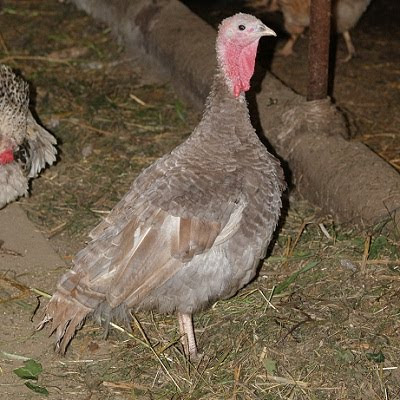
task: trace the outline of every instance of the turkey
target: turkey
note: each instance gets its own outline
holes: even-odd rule
[[[0,65],[0,208],[20,197],[28,195],[29,180],[36,177],[46,164],[51,165],[56,159],[56,139],[35,121],[29,109],[29,92],[27,83],[13,73],[11,69],[4,65]]]
[[[293,47],[298,38],[303,32],[305,28],[309,26],[310,22],[310,6],[311,0],[267,0],[268,10],[271,11],[281,10],[283,14],[285,28],[291,36],[282,49],[277,53],[286,56],[293,54]],[[355,49],[350,36],[349,30],[353,28],[367,8],[372,0],[332,0],[332,13],[333,19],[332,24],[333,30],[343,35],[348,53],[347,57],[342,61],[349,61],[355,54]]]
[[[56,350],[63,353],[75,332],[89,315],[106,323],[118,316],[129,323],[130,311],[157,310],[162,313],[177,313],[185,352],[189,358],[196,359],[197,349],[193,327],[192,314],[205,308],[217,300],[231,297],[255,276],[259,262],[264,256],[280,215],[282,191],[285,187],[282,170],[277,159],[270,154],[259,140],[250,122],[245,93],[250,88],[259,38],[276,34],[253,16],[240,13],[224,20],[220,25],[216,45],[218,65],[202,119],[186,141],[143,171],[133,183],[129,191],[102,222],[90,232],[91,242],[75,256],[73,268],[63,275],[46,309],[38,330],[51,320],[51,331],[55,332]]]

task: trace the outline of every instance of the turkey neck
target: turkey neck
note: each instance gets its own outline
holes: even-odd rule
[[[220,155],[237,151],[242,145],[259,141],[251,124],[246,99],[243,91],[238,97],[235,97],[222,70],[218,68],[214,78],[211,90],[206,102],[205,110],[202,118],[199,124],[192,134],[192,139],[200,141],[200,145],[207,145],[207,152],[211,152]]]

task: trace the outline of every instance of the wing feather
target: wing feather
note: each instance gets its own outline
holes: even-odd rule
[[[161,286],[169,279],[187,262],[191,260],[194,256],[210,249],[221,230],[221,224],[217,222],[204,220],[175,217],[162,210],[157,210],[152,221],[147,221],[145,225],[133,227],[130,223],[122,234],[117,254],[112,263],[115,271],[107,296],[107,302],[114,308],[124,302],[129,308],[142,301],[149,292]]]

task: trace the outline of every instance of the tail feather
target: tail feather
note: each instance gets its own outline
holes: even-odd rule
[[[40,330],[49,322],[51,322],[51,334],[55,333],[55,348],[57,352],[64,354],[68,345],[75,333],[83,324],[87,316],[90,315],[103,299],[99,297],[94,301],[88,298],[90,294],[85,297],[85,293],[81,293],[79,285],[82,276],[71,270],[65,273],[61,279],[56,291],[47,305],[45,311],[44,317],[36,329]]]
[[[27,118],[27,138],[30,150],[30,162],[28,176],[30,178],[36,177],[46,164],[51,165],[56,161],[57,148],[55,146],[57,142],[53,135],[52,135],[35,121],[31,113],[29,111]]]
[[[75,312],[75,314],[63,328],[64,329],[60,329],[61,325],[57,329],[57,338],[62,338],[57,340],[56,345],[56,350],[63,354],[64,354],[69,343],[75,334],[77,330],[79,330],[82,326],[89,311],[85,309],[80,306]],[[62,336],[59,336],[61,332]]]
[[[70,342],[74,336],[77,330],[81,328],[87,317],[92,316],[96,319],[101,320],[105,320],[107,324],[115,317],[125,316],[124,320],[128,319],[126,311],[122,306],[112,310],[106,301],[106,295],[99,290],[96,290],[88,281],[88,275],[74,270],[68,270],[61,278],[56,291],[47,305],[45,311],[45,315],[36,330],[42,329],[47,323],[51,324],[51,334],[55,334],[55,351],[64,354]]]
[[[71,297],[57,291],[53,296],[46,308],[44,317],[36,329],[41,330],[47,322],[51,322],[51,334],[55,333],[56,351],[62,354],[64,354],[69,343],[75,334],[75,332],[81,328],[87,316],[93,312],[93,310],[84,306]]]

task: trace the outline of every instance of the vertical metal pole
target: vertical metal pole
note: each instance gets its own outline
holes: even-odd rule
[[[327,98],[328,85],[329,63],[330,30],[331,10],[331,0],[311,0],[310,15],[310,34],[308,56],[308,70],[309,74],[308,81],[307,100],[315,100]]]

